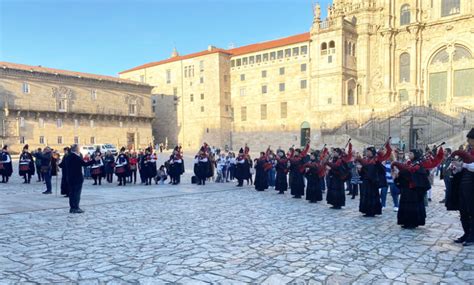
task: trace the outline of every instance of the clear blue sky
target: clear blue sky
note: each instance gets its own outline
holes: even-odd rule
[[[137,0],[0,0],[0,60],[4,61],[116,76],[118,72],[145,63],[168,58],[174,46],[183,54],[204,50],[210,44],[227,49],[231,43],[237,46],[278,38],[309,31],[312,21],[312,6],[317,0]],[[320,0],[323,17],[329,0]]]

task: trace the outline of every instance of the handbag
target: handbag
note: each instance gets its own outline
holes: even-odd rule
[[[115,173],[117,174],[121,174],[125,173],[125,167],[118,167],[115,169]]]
[[[19,166],[20,171],[29,171],[29,165],[24,164],[22,165]]]
[[[93,175],[99,175],[101,174],[101,170],[100,167],[96,167],[98,168],[92,168],[91,173]]]

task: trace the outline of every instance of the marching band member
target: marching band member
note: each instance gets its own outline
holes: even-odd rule
[[[194,174],[196,175],[197,181],[197,185],[205,185],[206,180],[209,176],[211,166],[210,164],[207,145],[205,143],[200,149],[200,151],[196,154],[194,162]]]
[[[249,149],[247,145],[245,145],[245,149],[241,148],[235,162],[236,163],[235,172],[235,177],[237,178],[238,182],[237,188],[238,187],[243,187],[243,180],[248,180],[250,175],[250,168],[249,157],[248,152],[249,154]]]
[[[474,168],[474,129],[473,127],[467,135],[468,148],[464,151],[459,150],[452,153],[452,157],[457,156],[463,161],[453,161],[452,163],[453,171],[456,177],[452,183],[451,192],[457,196],[460,213],[460,218],[464,234],[459,238],[454,241],[457,243],[463,243],[464,246],[469,246],[474,245]],[[454,183],[457,179],[458,183]]]
[[[25,145],[19,159],[19,175],[24,177],[24,184],[30,184],[31,180],[31,177],[34,176],[35,172],[35,165],[33,160],[33,156],[31,154],[28,150],[29,148],[28,144],[26,145]]]
[[[342,206],[345,206],[345,196],[344,185],[347,180],[350,179],[350,169],[347,163],[348,159],[343,156],[344,154],[342,149],[338,148],[333,148],[332,156],[326,164],[330,168],[327,176],[328,182],[328,188],[327,193],[326,200],[328,204],[332,205],[331,209],[341,209]],[[351,144],[350,147],[351,150]]]
[[[172,185],[176,185],[180,184],[180,180],[181,176],[184,172],[184,162],[182,157],[181,148],[177,146],[176,146],[173,152],[173,153],[170,157],[169,161],[170,169],[169,173],[171,177],[171,179]]]
[[[115,164],[115,172],[118,178],[119,183],[118,186],[126,186],[126,178],[128,175],[128,165],[129,163],[128,158],[125,153],[125,147],[122,147],[119,154],[116,159]]]
[[[6,145],[2,148],[2,152],[0,154],[0,173],[2,176],[2,182],[0,183],[8,183],[9,179],[9,178],[12,174],[13,171],[12,166],[12,162],[10,154],[9,154],[7,145]]]
[[[254,167],[256,172],[254,184],[257,191],[263,191],[267,189],[268,189],[268,172],[272,167],[273,166],[269,163],[268,159],[270,152],[270,146],[269,146],[266,152],[261,152],[259,157],[256,162]]]
[[[138,159],[136,151],[132,152],[129,160],[130,164],[130,170],[129,183],[137,184],[136,183],[137,175],[137,171]],[[156,168],[156,163],[155,165],[155,170]]]
[[[92,159],[91,171],[91,175],[94,181],[95,182],[91,185],[101,185],[101,181],[103,173],[103,167],[104,165],[102,157],[100,151],[97,151]]]
[[[317,203],[318,201],[322,201],[323,197],[322,198],[322,193],[320,185],[320,179],[321,175],[324,175],[323,167],[320,163],[319,158],[324,155],[325,152],[321,153],[318,151],[314,151],[310,156],[310,161],[305,165],[306,169],[307,186],[306,191],[306,199],[311,203]]]
[[[276,173],[275,190],[280,192],[277,193],[280,194],[284,194],[285,191],[287,191],[288,187],[287,175],[289,171],[288,165],[289,161],[284,151],[280,149],[277,151],[276,162],[277,160],[276,167]]]
[[[300,149],[293,150],[290,154],[289,160],[290,162],[290,174],[292,178],[290,182],[291,194],[295,198],[300,199],[304,194],[304,187],[305,187],[303,174],[305,170],[303,160],[306,156],[309,150],[310,142],[308,138],[306,146],[302,152]]]
[[[385,144],[385,152],[380,151],[376,151],[375,147],[368,147],[366,150],[366,159],[359,158],[355,160],[362,165],[360,173],[362,180],[362,186],[361,184],[359,211],[363,213],[365,217],[372,217],[382,214],[382,206],[380,197],[379,188],[387,187],[385,167],[381,164],[391,156],[392,150],[390,143],[390,137]]]
[[[424,159],[421,150],[413,149],[409,152],[409,159],[406,163],[396,162],[392,162],[393,177],[395,178],[395,182],[401,192],[397,220],[398,224],[407,229],[412,229],[425,224],[426,214],[424,199],[426,193],[431,187],[429,180],[428,181],[429,170],[438,166],[442,161],[444,153],[442,148],[440,148],[435,158],[429,159]]]

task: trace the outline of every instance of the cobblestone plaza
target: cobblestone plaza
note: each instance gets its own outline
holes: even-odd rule
[[[0,185],[0,284],[48,283],[113,284],[135,283],[148,284],[179,283],[186,284],[216,283],[223,284],[257,283],[274,284],[322,284],[373,283],[377,284],[428,283],[467,284],[474,282],[474,249],[454,244],[451,240],[460,235],[461,231],[457,213],[447,212],[441,203],[443,188],[438,177],[434,191],[434,198],[427,209],[428,216],[426,226],[413,230],[404,230],[396,225],[396,213],[392,211],[390,196],[382,217],[364,218],[358,211],[358,199],[348,200],[345,208],[339,211],[330,209],[326,203],[310,204],[303,200],[291,199],[289,195],[278,195],[272,190],[257,192],[250,186],[239,189],[232,183],[223,184],[211,183],[203,187],[190,184],[191,165],[187,165],[186,175],[181,186],[162,185],[147,187],[137,185],[117,188],[114,184],[93,187],[90,180],[84,183],[82,207],[86,212],[81,215],[68,214],[67,199],[54,195],[41,195],[43,188],[39,182],[24,186],[17,175],[8,185]]]

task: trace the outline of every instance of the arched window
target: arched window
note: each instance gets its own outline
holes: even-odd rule
[[[402,6],[400,12],[400,26],[402,26],[410,24],[410,6],[407,4],[406,4]]]
[[[431,64],[444,63],[450,62],[449,61],[449,55],[446,48],[444,48],[436,54],[433,58],[431,62]]]
[[[349,89],[348,93],[347,102],[348,105],[354,105],[355,101],[354,98],[355,100],[354,95],[354,91],[353,89]]]
[[[403,83],[404,82],[410,82],[410,55],[407,53],[402,53],[400,56],[400,64],[399,62],[400,71],[399,76],[400,74],[399,81],[399,82]]]
[[[327,54],[327,43],[325,42],[324,41],[321,45],[321,55],[323,55]]]
[[[460,0],[442,0],[441,3],[441,16],[443,17],[458,14],[460,13]]]
[[[455,49],[453,55],[453,61],[457,61],[461,60],[465,58],[467,59],[471,59],[472,57],[470,51],[465,48],[461,46],[455,46]]]
[[[329,44],[329,53],[335,53],[335,43],[334,41],[330,41]]]

